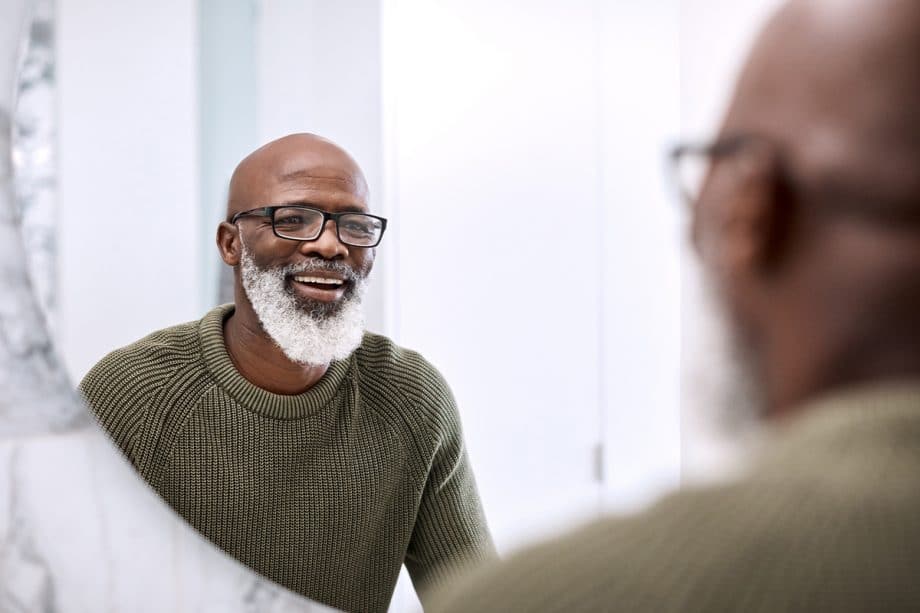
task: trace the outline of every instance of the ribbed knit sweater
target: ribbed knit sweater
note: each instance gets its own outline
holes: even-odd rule
[[[920,611],[920,383],[846,391],[802,408],[798,417],[783,425],[749,474],[735,483],[677,493],[635,517],[600,520],[565,537],[520,552],[503,563],[482,567],[466,580],[453,583],[432,610],[442,613],[508,611],[575,613],[600,611],[647,612],[869,612]]]
[[[211,310],[202,320],[158,331],[105,357],[83,378],[81,391],[105,428],[141,474],[192,525],[228,553],[269,578],[309,598],[349,611],[385,611],[404,562],[420,596],[464,565],[492,556],[494,552],[463,443],[455,400],[439,373],[417,353],[399,347],[382,336],[366,333],[361,346],[346,360],[333,363],[322,379],[303,394],[287,396],[270,393],[251,384],[237,372],[224,345],[223,323],[234,307],[227,305]]]

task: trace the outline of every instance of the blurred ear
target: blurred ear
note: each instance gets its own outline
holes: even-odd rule
[[[242,249],[240,240],[238,227],[227,222],[221,222],[217,230],[216,241],[221,257],[226,264],[233,267],[237,266],[240,262]]]
[[[705,191],[693,223],[693,238],[704,259],[723,275],[732,276],[769,273],[771,269],[780,263],[785,254],[792,203],[787,196],[782,180],[781,168],[774,153],[763,148],[755,148],[723,162],[717,172],[713,173],[711,189]]]

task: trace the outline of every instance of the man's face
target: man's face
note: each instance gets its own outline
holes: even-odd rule
[[[240,245],[239,276],[240,286],[262,328],[289,359],[298,363],[319,365],[346,358],[361,343],[364,327],[362,299],[366,279],[373,265],[375,249],[346,245],[338,240],[335,220],[327,220],[320,236],[310,242],[278,237],[273,230],[271,218],[263,216],[242,216],[236,222]],[[368,212],[366,186],[360,172],[333,153],[330,160],[308,152],[298,159],[295,151],[293,156],[267,161],[270,171],[258,173],[243,184],[235,186],[239,212],[266,206],[303,205],[330,213]]]
[[[303,310],[318,316],[329,316],[339,311],[347,299],[354,297],[357,288],[372,270],[376,249],[347,246],[338,241],[334,220],[328,220],[321,236],[313,241],[298,241],[281,238],[273,234],[271,218],[265,217],[242,217],[237,221],[241,240],[247,250],[253,264],[258,270],[280,272],[283,276],[283,286]],[[316,171],[271,181],[250,200],[252,207],[286,204],[304,204],[330,213],[349,212],[368,212],[366,201],[366,189],[360,177],[344,177],[321,171]]]

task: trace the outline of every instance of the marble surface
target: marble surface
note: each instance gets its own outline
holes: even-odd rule
[[[80,425],[86,418],[75,399],[63,370],[55,355],[44,318],[32,288],[19,228],[20,215],[14,195],[11,150],[13,123],[14,93],[18,79],[20,50],[24,49],[28,4],[22,0],[5,0],[0,6],[0,289],[0,423],[0,438],[46,431],[61,432]]]
[[[55,53],[55,0],[33,0],[33,8],[28,31],[29,35],[18,77],[16,109],[13,118],[12,158],[14,173],[14,190],[20,216],[21,235],[33,288],[44,316],[54,334],[57,313],[55,280],[57,276],[57,155]]]
[[[331,610],[299,597],[253,573],[204,540],[150,490],[100,430],[76,396],[55,351],[30,273],[20,230],[21,216],[15,204],[13,164],[11,155],[13,100],[29,7],[27,0],[0,1],[0,613],[54,613],[89,612],[289,613]]]

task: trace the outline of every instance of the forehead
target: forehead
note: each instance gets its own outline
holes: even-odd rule
[[[262,147],[241,162],[231,179],[228,203],[228,215],[262,206],[292,203],[308,203],[331,211],[346,210],[368,210],[368,190],[364,176],[357,164],[345,151],[330,142],[312,137],[297,136],[284,138]]]
[[[307,203],[317,205],[328,210],[368,210],[368,191],[362,175],[355,173],[345,172],[341,169],[319,168],[297,168],[274,174],[265,184],[261,190],[261,202],[255,205],[266,204]]]

